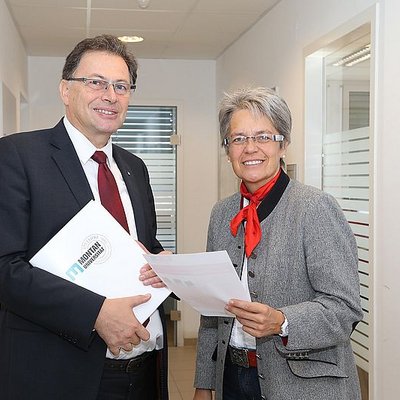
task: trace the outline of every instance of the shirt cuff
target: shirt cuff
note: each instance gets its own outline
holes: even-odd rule
[[[279,334],[280,337],[287,337],[289,333],[288,326],[288,321],[285,314],[283,313],[285,319],[281,326],[281,330]]]

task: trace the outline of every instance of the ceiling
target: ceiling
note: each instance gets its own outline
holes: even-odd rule
[[[256,22],[281,0],[151,0],[147,9],[140,8],[136,0],[5,0],[26,48],[29,56],[66,56],[78,42],[86,37],[90,37],[105,33],[118,36],[129,35],[143,36],[145,40],[141,43],[129,44],[130,48],[138,58],[184,59],[215,59]]]

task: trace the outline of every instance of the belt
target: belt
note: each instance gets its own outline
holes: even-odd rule
[[[228,345],[228,349],[230,357],[232,363],[242,367],[248,368],[251,367],[257,367],[257,359],[256,352],[257,351],[243,348],[236,348]]]
[[[105,358],[104,369],[130,373],[138,370],[156,354],[156,351],[152,351],[150,352],[146,352],[140,355],[130,359],[124,359],[120,360]]]

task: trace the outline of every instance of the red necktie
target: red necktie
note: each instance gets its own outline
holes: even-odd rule
[[[275,177],[253,193],[249,193],[243,181],[241,184],[240,189],[242,196],[249,200],[249,205],[241,209],[237,215],[232,220],[230,224],[231,234],[236,237],[239,226],[244,219],[246,221],[245,236],[245,248],[246,256],[249,257],[254,249],[258,244],[261,239],[261,228],[257,212],[257,208],[260,203],[273,187],[280,175],[280,169]]]
[[[129,234],[128,224],[116,182],[114,177],[106,162],[107,158],[106,154],[101,151],[96,151],[91,158],[99,164],[98,173],[98,187],[101,203]]]

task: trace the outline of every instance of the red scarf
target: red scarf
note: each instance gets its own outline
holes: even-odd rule
[[[257,207],[274,186],[280,175],[281,170],[279,170],[275,177],[269,181],[253,193],[250,193],[243,182],[241,183],[240,190],[242,196],[249,200],[249,205],[241,209],[237,215],[232,220],[230,224],[231,234],[236,237],[239,226],[243,221],[246,221],[245,236],[245,248],[246,256],[249,257],[256,246],[257,246],[261,239],[261,228],[257,212]]]

